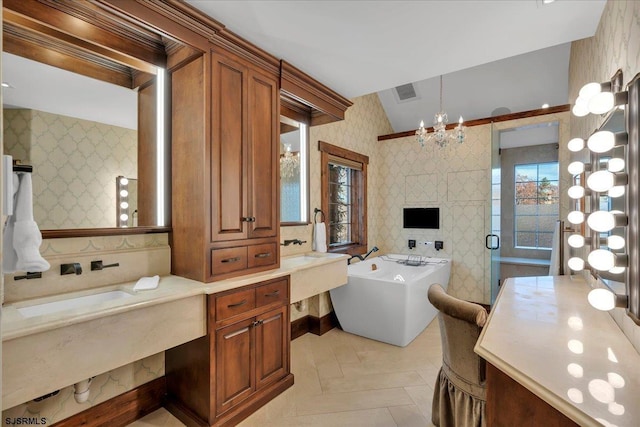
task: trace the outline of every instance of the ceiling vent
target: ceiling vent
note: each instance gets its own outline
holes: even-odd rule
[[[412,99],[417,97],[415,89],[412,83],[408,83],[394,88],[395,90],[399,101],[404,101]]]

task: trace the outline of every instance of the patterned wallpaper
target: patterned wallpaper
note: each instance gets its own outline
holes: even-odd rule
[[[33,179],[34,217],[41,229],[115,227],[116,198],[115,191],[115,178],[119,175],[136,178],[137,172],[137,131],[129,129],[33,110],[4,110],[4,152],[23,162],[34,166]]]
[[[609,0],[606,5],[596,33],[593,37],[585,39],[572,43],[569,70],[569,97],[572,105],[578,95],[579,89],[586,83],[593,81],[603,82],[609,80],[618,69],[623,70],[624,86],[640,71],[640,1],[615,1]],[[640,353],[640,328],[625,314],[624,310],[616,309],[609,312],[635,347]],[[594,115],[589,115],[582,118],[571,116],[571,132],[572,136],[586,137],[601,124],[602,117]]]

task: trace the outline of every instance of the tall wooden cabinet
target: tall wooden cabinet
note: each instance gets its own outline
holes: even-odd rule
[[[173,236],[172,270],[175,274],[206,282],[279,267],[278,136],[279,110],[279,91],[278,76],[264,70],[254,64],[219,47],[212,47],[211,51],[172,72],[172,101],[173,123],[179,124],[172,129],[172,214]]]
[[[184,422],[188,424],[219,426],[234,425],[294,383],[290,369],[289,278],[285,277],[271,280],[208,296],[208,332],[206,336],[169,350],[165,354],[169,409]]]

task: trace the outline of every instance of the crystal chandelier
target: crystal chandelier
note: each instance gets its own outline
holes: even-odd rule
[[[416,132],[416,138],[422,147],[424,147],[426,141],[433,141],[441,148],[446,147],[451,140],[459,143],[463,143],[465,139],[465,132],[466,128],[463,125],[463,119],[461,115],[457,125],[451,132],[447,132],[446,128],[448,121],[447,113],[443,111],[442,92],[442,74],[440,77],[440,110],[434,117],[434,121],[433,132],[429,136],[427,128],[424,127],[424,121],[421,121],[419,128]]]
[[[283,143],[284,152],[280,157],[280,172],[281,178],[291,178],[295,176],[299,173],[299,157],[298,153],[293,153],[291,150],[291,144]]]

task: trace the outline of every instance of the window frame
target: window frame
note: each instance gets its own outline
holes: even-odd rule
[[[327,247],[328,252],[338,253],[361,254],[366,253],[367,249],[367,167],[370,157],[323,141],[318,141],[318,148],[321,153],[321,208],[325,215]],[[344,159],[346,164],[351,163],[358,163],[361,169],[352,174],[352,202],[351,222],[352,226],[351,233],[351,243],[347,244],[331,245],[330,240],[330,217],[329,194],[330,182],[329,166],[332,158],[338,159]]]
[[[536,188],[536,201],[539,201],[540,197],[539,193],[540,185],[543,181],[539,179],[540,170],[540,166],[544,165],[555,164],[558,170],[558,179],[548,182],[555,182],[558,189],[558,194],[555,198],[559,211],[560,205],[560,194],[559,190],[560,178],[559,161],[541,161],[543,162],[525,163],[518,163],[514,164],[514,172],[513,176],[514,192],[513,205],[514,203],[513,218],[513,248],[521,250],[550,251],[552,247],[543,247],[539,246],[539,238],[540,234],[551,234],[553,237],[553,231],[549,233],[545,231],[541,232],[539,228],[539,218],[544,217],[555,217],[556,220],[559,219],[559,215],[540,215],[538,207],[536,210],[537,215],[517,215],[518,200],[533,198],[518,197],[518,184],[525,182],[535,182]],[[517,170],[519,166],[536,166],[536,179],[533,181],[518,181],[518,177]],[[536,230],[530,231],[526,231],[518,230],[518,217],[536,217]],[[523,232],[533,232],[536,236],[536,246],[526,246],[518,245],[518,231]],[[535,207],[541,204],[536,202]]]

